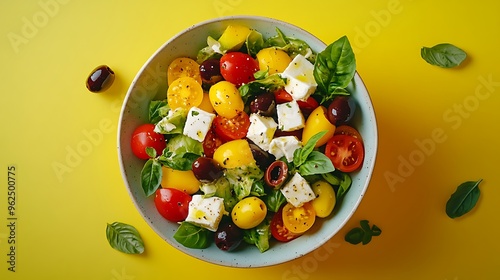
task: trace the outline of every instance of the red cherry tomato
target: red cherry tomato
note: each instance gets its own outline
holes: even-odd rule
[[[236,117],[229,119],[223,116],[217,115],[214,120],[214,128],[215,132],[222,140],[227,141],[235,140],[244,138],[248,131],[250,124],[250,120],[248,114],[243,111],[239,111]]]
[[[274,215],[271,221],[270,227],[272,236],[277,240],[281,242],[287,242],[292,240],[300,236],[300,234],[296,234],[291,232],[284,226],[283,220],[283,216],[282,212],[283,208],[282,206]]]
[[[238,87],[246,83],[250,82],[254,80],[254,73],[259,70],[259,66],[257,61],[252,57],[248,54],[240,52],[229,52],[221,57],[220,62],[220,70],[221,74],[225,80],[230,82],[234,84]]]
[[[363,161],[364,157],[364,149],[363,144],[360,139],[354,137],[349,135],[342,135],[338,134],[329,139],[326,145],[325,150],[325,154],[332,162],[335,168],[341,171],[346,172],[351,172],[357,170],[361,165]]]
[[[224,143],[226,142],[215,132],[214,126],[212,126],[212,127],[208,132],[202,144],[203,146],[204,153],[206,157],[213,158],[214,153],[216,149]]]
[[[179,222],[185,220],[188,214],[189,204],[192,198],[191,196],[184,192],[180,190],[172,188],[161,188],[156,191],[154,200],[155,204],[158,211],[163,217],[169,221],[174,222]]]
[[[363,141],[361,135],[354,127],[347,125],[341,125],[337,127],[336,128],[334,134],[335,135],[349,135],[359,139],[362,141]]]
[[[150,147],[155,149],[157,156],[161,154],[166,146],[165,136],[154,131],[155,126],[152,124],[143,124],[136,128],[132,134],[131,145],[132,151],[138,158],[143,159],[150,159],[146,152],[146,148]]]
[[[305,101],[303,100],[297,100],[297,102],[301,110],[304,114],[308,115],[315,109],[319,106],[319,103],[311,96],[309,97]],[[276,104],[280,104],[292,101],[293,97],[283,88],[280,89],[274,92],[275,100]]]
[[[282,89],[279,89],[274,92],[275,100],[277,104],[280,104],[292,101],[293,99],[293,98],[284,88],[280,88]]]

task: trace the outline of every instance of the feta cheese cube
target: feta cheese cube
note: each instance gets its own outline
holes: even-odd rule
[[[302,147],[302,142],[294,136],[283,136],[272,139],[272,140],[269,146],[269,153],[273,154],[277,159],[278,159],[284,156],[288,162],[293,162],[293,157],[295,150],[296,150]]]
[[[292,204],[295,207],[300,207],[305,203],[311,201],[316,198],[316,196],[307,181],[297,172],[294,175],[286,184],[281,190],[282,193],[286,199],[288,203]]]
[[[283,72],[282,77],[287,79],[287,83],[285,86],[285,90],[292,95],[295,100],[306,100],[316,90],[317,84],[313,74],[314,65],[310,62],[303,55],[297,54],[291,62]]]
[[[215,114],[210,113],[196,107],[192,107],[189,111],[187,117],[185,125],[183,130],[183,134],[197,141],[202,142],[210,129],[212,123],[215,117]]]
[[[296,100],[292,100],[292,101],[280,104],[277,105],[278,126],[280,130],[285,131],[292,131],[300,129],[305,126],[305,120],[303,115],[298,104]]]
[[[273,137],[278,125],[272,117],[267,117],[254,113],[250,114],[250,125],[246,137],[251,140],[257,145],[264,150],[267,151],[269,150],[269,145]]]
[[[191,200],[189,204],[188,215],[185,221],[190,222],[199,226],[207,229],[214,232],[216,231],[221,220],[223,216],[226,212],[224,207],[223,198],[217,197],[211,197],[205,198],[201,195],[193,195]]]

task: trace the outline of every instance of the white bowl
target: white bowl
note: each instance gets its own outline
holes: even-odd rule
[[[198,50],[205,46],[208,34],[217,39],[228,24],[237,23],[251,27],[262,33],[265,38],[276,35],[276,27],[283,31],[285,35],[301,39],[307,42],[316,53],[321,51],[327,46],[319,39],[298,27],[275,19],[252,16],[229,16],[201,22],[183,31],[169,40],[155,52],[140,70],[131,85],[125,98],[119,120],[118,135],[118,149],[119,163],[126,188],[139,212],[156,233],[172,246],[185,253],[199,259],[215,264],[232,267],[261,267],[279,264],[295,259],[315,250],[335,235],[351,217],[361,201],[370,181],[375,162],[378,141],[376,120],[370,97],[360,77],[357,73],[348,88],[358,105],[356,115],[353,123],[363,137],[365,148],[365,157],[362,169],[351,175],[353,180],[351,188],[344,198],[341,206],[333,216],[316,223],[313,229],[299,238],[287,243],[272,242],[270,249],[262,254],[255,246],[231,252],[220,251],[214,244],[206,249],[189,249],[175,241],[172,237],[179,225],[166,221],[156,210],[152,197],[146,197],[140,183],[140,173],[145,161],[137,159],[131,151],[130,141],[133,130],[139,125],[148,122],[148,108],[150,100],[165,97],[167,88],[166,69],[172,60],[181,56],[189,56],[195,58]]]

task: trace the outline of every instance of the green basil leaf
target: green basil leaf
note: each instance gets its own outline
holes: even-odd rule
[[[303,164],[314,149],[316,144],[327,132],[328,131],[321,131],[311,137],[303,147],[295,150],[293,160],[293,164],[297,167]]]
[[[108,241],[112,248],[125,253],[130,254],[140,254],[144,252],[144,244],[142,239],[139,233],[136,228],[130,225],[123,223],[115,222],[111,224],[107,224],[106,231],[106,236]]]
[[[370,233],[371,231],[371,229],[369,225],[369,221],[367,220],[361,220],[360,223],[361,228],[366,232]]]
[[[446,207],[446,214],[451,218],[456,218],[461,216],[467,213],[474,208],[479,198],[480,194],[479,185],[482,180],[482,179],[476,181],[468,181],[463,183],[457,187],[456,191],[452,194],[447,202]]]
[[[331,161],[327,156],[322,153],[318,151],[312,151],[309,155],[306,160],[299,168],[299,172],[302,176],[306,176],[310,175],[328,173],[336,170]]]
[[[287,202],[285,197],[282,192],[278,189],[272,189],[265,198],[265,202],[267,207],[269,211],[274,212],[278,212],[279,208]]]
[[[336,193],[336,197],[337,201],[341,201],[350,188],[352,181],[351,177],[346,173],[341,173],[341,180],[338,188]]]
[[[156,150],[154,148],[150,147],[146,147],[146,149],[145,150],[147,155],[151,158],[156,158],[157,154],[156,155]]]
[[[365,233],[361,228],[357,227],[356,227],[352,229],[345,235],[345,241],[355,245],[361,243],[364,237]]]
[[[371,232],[373,236],[378,236],[380,235],[382,231],[378,226],[374,225],[372,225]]]
[[[451,44],[443,43],[444,44],[439,44],[432,47],[421,47],[421,56],[427,63],[444,68],[450,68],[455,67],[461,64],[465,59],[467,55],[463,50]]]
[[[367,244],[372,240],[372,236],[370,232],[366,232],[365,230],[363,237],[362,238],[362,244],[365,245]]]
[[[152,123],[156,123],[162,119],[165,116],[169,109],[169,107],[166,101],[167,100],[154,100],[150,102],[149,111],[149,122]]]
[[[178,242],[184,246],[188,248],[197,249],[202,249],[206,248],[210,245],[211,235],[212,235],[210,231],[204,228],[195,225],[188,222],[182,222],[176,232],[174,233],[173,238]]]
[[[356,69],[356,61],[355,56],[347,36],[343,36],[328,46],[321,52],[317,55],[314,67],[313,74],[318,86],[318,88],[321,94],[328,95],[333,92],[338,91],[338,88],[346,88],[353,79]],[[328,100],[323,100],[321,101],[325,102]]]
[[[149,159],[145,164],[141,172],[141,184],[146,196],[150,196],[150,195],[154,194],[160,185],[162,177],[162,173],[161,164],[155,159]]]

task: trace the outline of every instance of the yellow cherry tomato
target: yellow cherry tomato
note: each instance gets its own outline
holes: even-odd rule
[[[270,48],[265,48],[261,50],[257,53],[256,57],[258,61],[260,70],[264,70],[269,69],[269,74],[281,73],[285,70],[292,60],[288,54],[285,51],[277,49],[273,47],[268,47]]]
[[[162,166],[162,175],[161,186],[164,188],[174,188],[182,191],[188,194],[192,194],[196,193],[199,189],[200,183],[194,175],[193,170],[180,171],[182,170],[175,170],[165,166]]]
[[[332,186],[327,182],[322,180],[316,182],[311,186],[314,193],[315,193],[316,197],[311,203],[315,211],[317,217],[324,218],[330,215],[332,212],[336,203],[336,195],[334,190]]]
[[[246,197],[238,202],[233,208],[231,212],[231,217],[234,224],[238,227],[242,229],[249,229],[255,227],[261,223],[265,218],[267,214],[267,209],[266,205],[260,198],[256,197]]]
[[[173,60],[169,65],[167,72],[167,80],[169,87],[173,81],[181,77],[185,77],[186,76],[194,78],[200,85],[202,82],[200,71],[200,65],[194,60],[190,58],[185,57],[181,57]]]
[[[213,159],[220,165],[225,168],[234,168],[249,165],[256,162],[253,155],[248,142],[243,139],[238,139],[227,142],[218,147],[214,152]]]
[[[198,107],[203,110],[210,113],[216,113],[210,101],[208,92],[206,92],[203,94],[203,98],[201,103]]]
[[[315,109],[311,112],[305,123],[305,126],[303,130],[302,138],[302,142],[305,143],[313,136],[318,133],[324,131],[328,131],[323,137],[319,139],[315,146],[315,147],[319,147],[325,144],[333,135],[335,131],[336,126],[329,121],[327,117],[327,112],[324,106],[320,105]]]
[[[209,93],[209,98],[212,105],[215,111],[220,115],[229,119],[234,118],[238,113],[244,109],[244,103],[240,94],[236,86],[230,82],[226,81],[221,81],[210,87]]]
[[[201,84],[197,82],[194,78],[186,76],[175,79],[168,88],[167,93],[167,102],[172,110],[179,108],[189,109],[192,107],[198,106],[201,104],[203,97],[203,90]]]
[[[312,227],[315,221],[316,214],[311,202],[307,202],[301,206],[295,207],[289,203],[285,204],[282,211],[283,224],[290,232],[294,233],[299,234],[303,233],[308,230]]]

